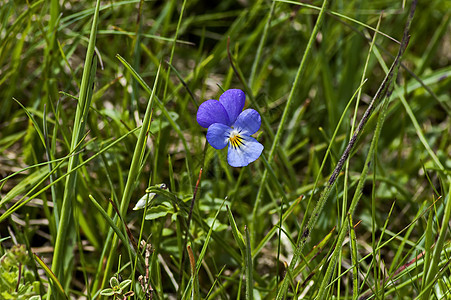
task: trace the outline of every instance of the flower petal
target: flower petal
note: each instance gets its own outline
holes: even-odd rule
[[[244,107],[245,101],[245,95],[243,91],[239,89],[229,89],[220,96],[219,101],[224,107],[228,115],[230,121],[229,125],[233,124],[239,115],[242,111]]]
[[[208,128],[211,124],[218,123],[229,125],[230,121],[226,110],[220,102],[216,100],[207,100],[201,104],[198,110],[197,115],[197,120],[200,126],[205,127],[203,128]]]
[[[229,144],[228,153],[228,163],[233,167],[243,167],[254,161],[259,158],[264,148],[265,147],[255,139],[249,136],[241,135],[242,140],[241,141],[241,145],[238,147],[233,147]]]
[[[240,114],[235,122],[232,126],[236,129],[242,133],[246,135],[251,135],[258,131],[261,125],[261,118],[259,114],[256,110],[252,109],[246,109]]]
[[[227,144],[228,143],[228,139],[232,130],[231,128],[223,124],[217,123],[216,123],[209,126],[208,129],[206,137],[211,146],[216,149],[220,149],[224,148]]]
[[[156,194],[154,193],[147,193],[142,197],[140,198],[134,207],[133,210],[137,210],[142,209],[146,206],[146,202],[148,204],[150,204],[152,199],[154,198]]]

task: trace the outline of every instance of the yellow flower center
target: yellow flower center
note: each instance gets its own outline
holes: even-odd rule
[[[239,134],[239,133],[235,131],[236,132],[232,132],[231,137],[229,139],[230,144],[234,149],[239,148],[241,148],[239,147],[245,143],[243,143],[243,139]]]

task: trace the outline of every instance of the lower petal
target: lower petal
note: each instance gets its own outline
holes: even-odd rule
[[[264,146],[252,137],[248,136],[241,136],[242,142],[239,147],[233,147],[229,144],[228,153],[228,162],[230,166],[235,167],[242,167],[246,166],[259,158],[264,148]]]

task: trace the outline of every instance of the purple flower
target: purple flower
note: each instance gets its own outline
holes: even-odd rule
[[[243,91],[239,89],[229,89],[220,96],[219,101],[215,100],[208,100],[201,104],[197,113],[197,121],[201,127],[208,128],[206,137],[211,146],[216,149],[221,149],[228,145],[228,163],[233,167],[241,167],[246,166],[260,157],[264,147],[258,141],[250,136],[259,130],[261,123],[261,118],[258,112],[252,109],[243,110],[245,102],[245,95]]]

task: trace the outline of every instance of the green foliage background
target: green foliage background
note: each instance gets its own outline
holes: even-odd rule
[[[386,111],[381,101],[366,125],[314,225],[292,274],[286,272],[314,209],[355,128],[384,79],[398,51],[411,5],[410,1],[330,1],[311,47],[307,47],[323,2],[274,1],[101,1],[96,19],[95,2],[46,0],[30,2],[3,0],[0,7],[0,231],[2,255],[15,244],[23,244],[43,260],[25,280],[42,282],[41,296],[55,299],[80,296],[95,300],[102,289],[109,287],[110,277],[120,274],[123,279],[131,279],[135,299],[146,299],[138,275],[146,276],[145,250],[136,248],[141,239],[151,244],[148,273],[154,299],[199,298],[313,299],[320,297],[335,299],[442,299],[450,296],[449,265],[449,200],[451,157],[451,69],[450,0],[419,1],[410,30],[410,40]],[[246,168],[233,168],[227,165],[226,150],[215,150],[205,142],[205,130],[196,123],[196,108],[206,99],[216,99],[228,88],[239,88],[246,92],[246,106],[259,110],[263,124],[257,135],[265,149],[261,158]],[[148,188],[159,195],[144,212],[131,210]],[[346,229],[352,225],[342,245],[337,245],[340,228]],[[363,172],[368,154],[371,158],[368,177]],[[355,211],[348,211],[355,193],[358,203]],[[157,188],[162,183],[169,185],[167,192]],[[305,55],[305,65],[299,74],[299,64]],[[377,146],[370,146],[374,135]],[[379,135],[374,132],[384,124]]]

